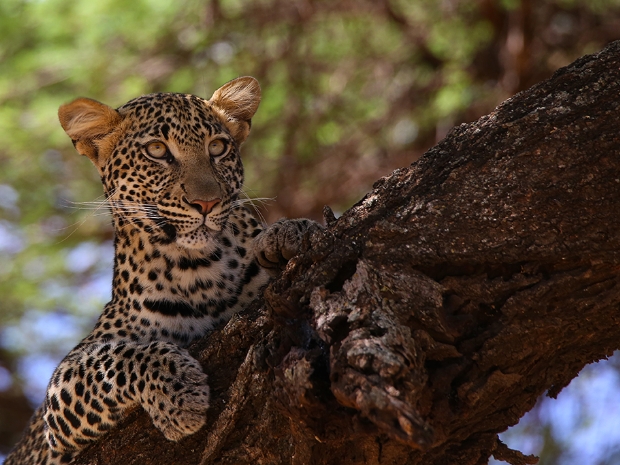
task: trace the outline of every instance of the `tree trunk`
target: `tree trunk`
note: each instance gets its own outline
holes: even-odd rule
[[[308,239],[302,254],[292,260],[284,275],[267,287],[262,301],[192,347],[210,378],[213,403],[206,428],[177,444],[166,441],[142,411],[134,411],[124,423],[80,456],[79,464],[485,464],[491,455],[517,465],[537,461],[506,448],[496,435],[518,421],[545,391],[554,398],[587,363],[604,358],[620,347],[620,136],[620,41],[596,55],[581,58],[549,79],[503,103],[491,115],[458,127],[416,163],[376,182],[373,191],[336,221],[326,210],[327,230]]]

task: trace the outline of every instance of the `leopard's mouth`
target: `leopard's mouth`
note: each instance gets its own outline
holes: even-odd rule
[[[220,231],[212,230],[207,224],[203,224],[198,227],[188,232],[180,232],[176,231],[175,242],[180,246],[191,249],[210,249],[212,245],[214,248],[217,243],[216,237]]]
[[[221,235],[222,226],[218,223],[208,216],[201,221],[191,229],[187,228],[183,228],[176,224],[171,220],[158,213],[150,215],[151,219],[155,221],[156,228],[146,227],[147,232],[153,232],[157,230],[160,232],[156,240],[161,243],[175,243],[182,247],[192,249],[200,249],[209,248],[209,244],[212,244],[217,241],[217,236]]]

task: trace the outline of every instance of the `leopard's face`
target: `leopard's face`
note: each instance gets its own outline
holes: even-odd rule
[[[111,207],[117,230],[132,226],[148,233],[152,242],[173,243],[185,248],[205,250],[215,247],[219,233],[225,228],[232,208],[236,205],[243,182],[243,168],[238,149],[249,133],[251,119],[260,102],[260,88],[255,79],[247,77],[231,81],[216,91],[210,100],[187,94],[162,93],[146,95],[130,101],[116,110],[93,100],[79,99],[59,109],[60,121],[79,152],[88,156],[99,170],[107,198]]]
[[[150,94],[131,101],[118,109],[126,123],[102,170],[102,181],[114,214],[121,227],[124,222],[138,225],[142,229],[149,225],[156,240],[174,241],[181,246],[189,248],[205,248],[225,226],[232,207],[238,198],[243,181],[243,169],[237,142],[208,101],[192,95],[172,94]]]

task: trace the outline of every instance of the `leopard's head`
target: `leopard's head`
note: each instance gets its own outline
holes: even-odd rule
[[[208,100],[192,95],[168,93],[150,94],[135,99],[116,109],[90,99],[80,98],[59,108],[59,118],[62,126],[72,140],[77,151],[91,160],[99,171],[116,227],[135,226],[149,233],[152,241],[175,243],[185,248],[202,249],[212,244],[226,224],[231,210],[239,196],[243,180],[243,168],[238,150],[249,134],[252,118],[260,103],[260,87],[254,78],[242,77],[225,84]]]

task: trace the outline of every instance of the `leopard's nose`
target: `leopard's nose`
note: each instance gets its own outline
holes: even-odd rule
[[[221,202],[221,198],[217,198],[207,201],[199,199],[196,199],[189,201],[186,200],[187,203],[198,211],[204,216],[208,215],[212,211],[215,206]]]

